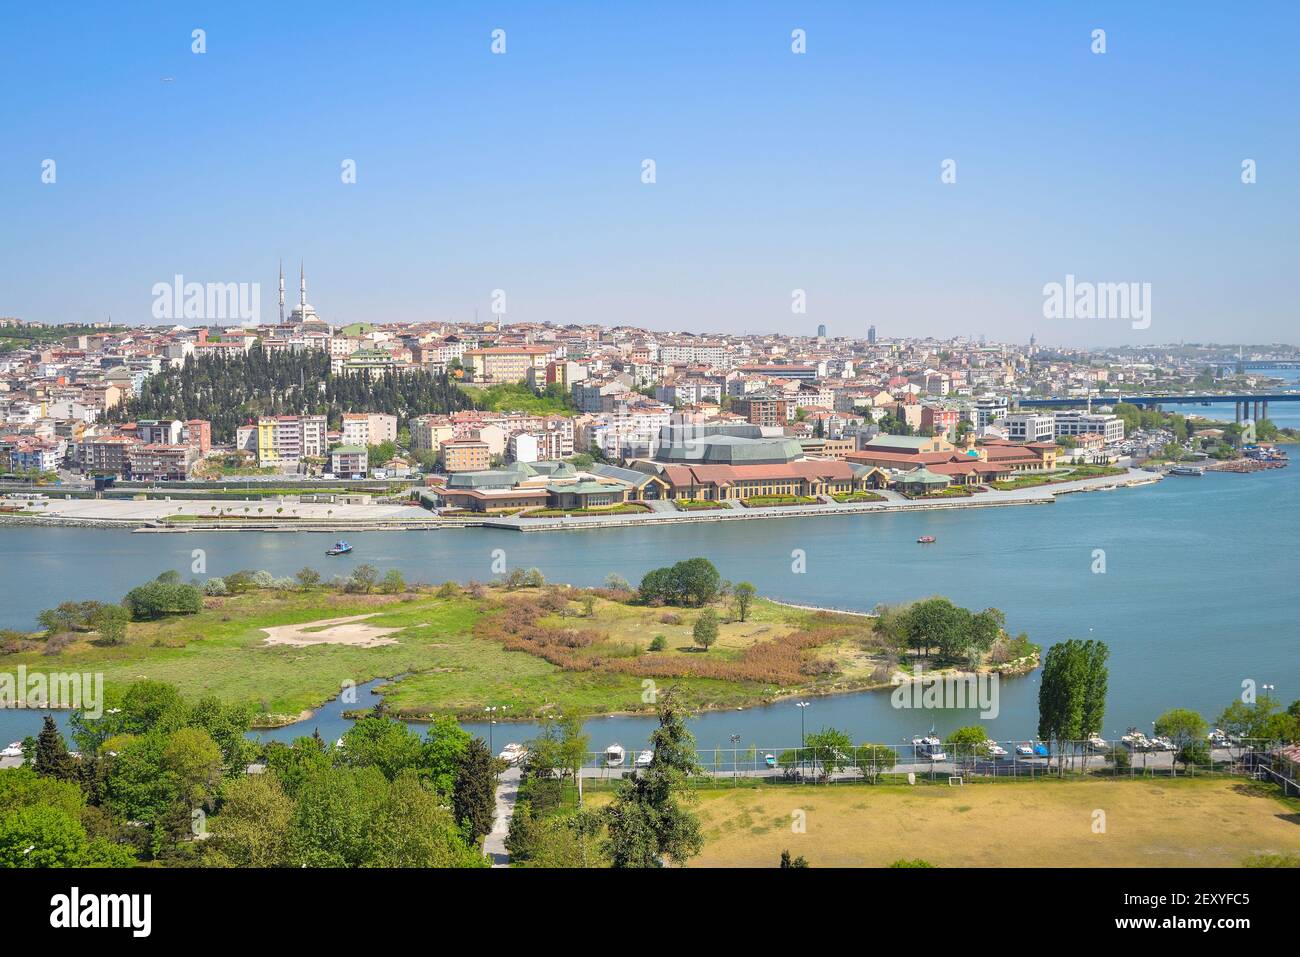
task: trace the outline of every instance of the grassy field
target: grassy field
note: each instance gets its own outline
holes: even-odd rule
[[[656,636],[663,635],[667,648],[658,654],[672,663],[725,662],[739,658],[748,647],[797,632],[813,622],[846,621],[831,644],[806,653],[835,659],[841,668],[832,676],[809,677],[799,685],[779,689],[757,681],[685,676],[660,681],[680,687],[692,708],[729,708],[755,704],[785,694],[843,690],[869,682],[875,663],[855,636],[869,631],[868,621],[848,616],[816,618],[812,613],[758,600],[746,622],[721,621],[717,644],[706,653],[694,648],[691,635],[699,610],[644,607],[595,598],[591,618],[578,600],[538,621],[538,626],[560,633],[570,629],[595,630],[602,640],[582,649],[578,668],[564,668],[528,651],[508,650],[501,642],[474,634],[475,624],[507,597],[524,600],[540,595],[536,588],[507,593],[495,587],[478,600],[463,593],[440,600],[430,590],[402,595],[351,595],[319,587],[308,592],[264,590],[225,598],[207,598],[201,614],[130,624],[126,643],[107,647],[85,633],[55,655],[32,650],[2,657],[6,669],[22,664],[33,670],[103,672],[110,693],[144,677],[173,683],[187,696],[212,694],[227,702],[250,705],[259,713],[258,724],[283,723],[337,696],[343,682],[406,675],[384,691],[389,705],[405,717],[478,716],[485,705],[509,703],[512,715],[522,718],[561,708],[595,714],[649,710],[643,698],[646,675],[599,670],[602,661],[643,656]],[[268,646],[266,628],[351,616],[370,615],[365,625],[392,630],[395,643],[371,647],[338,643]]]
[[[1200,777],[1175,779],[1081,780],[983,783],[954,788],[943,786],[773,786],[703,791],[694,809],[701,818],[707,844],[692,866],[777,866],[782,849],[805,856],[812,866],[887,866],[895,860],[921,858],[941,867],[984,866],[1017,867],[1239,867],[1256,855],[1300,855],[1300,801],[1280,798],[1278,789],[1237,778]],[[799,810],[806,815],[806,833],[792,833],[793,815]],[[1098,812],[1104,813],[1105,833],[1093,832]]]

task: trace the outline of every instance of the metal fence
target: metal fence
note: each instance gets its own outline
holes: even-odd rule
[[[705,786],[780,783],[935,783],[955,786],[979,779],[1054,777],[1190,776],[1211,773],[1234,773],[1278,781],[1300,793],[1295,781],[1286,776],[1288,765],[1281,765],[1270,756],[1268,742],[1242,740],[1200,751],[1096,741],[1065,742],[1060,748],[1041,742],[1021,740],[968,745],[913,743],[901,745],[874,745],[831,752],[828,748],[803,747],[766,749],[758,747],[699,749],[696,753],[701,772],[696,781]],[[647,769],[654,756],[648,749],[611,749],[589,752],[580,774],[586,781],[618,780]]]

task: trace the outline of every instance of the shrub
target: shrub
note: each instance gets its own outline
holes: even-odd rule
[[[224,579],[220,577],[213,577],[206,580],[203,586],[203,593],[208,596],[212,596],[216,597],[228,595],[229,590]]]
[[[666,636],[659,634],[654,637],[649,646],[650,650],[656,652],[661,652],[667,649],[668,644]]]

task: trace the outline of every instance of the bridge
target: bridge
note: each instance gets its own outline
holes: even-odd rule
[[[1091,397],[1021,398],[1015,401],[1019,408],[1051,407],[1064,408],[1077,408],[1086,406],[1090,402],[1095,405],[1124,402],[1148,409],[1157,409],[1163,404],[1220,404],[1233,403],[1235,407],[1235,419],[1238,423],[1244,419],[1267,419],[1269,402],[1300,402],[1300,391],[1289,392],[1220,394],[1210,393],[1193,394],[1131,395],[1095,395]]]

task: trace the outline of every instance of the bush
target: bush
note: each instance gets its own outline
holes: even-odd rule
[[[666,636],[661,634],[655,636],[649,646],[650,650],[656,652],[661,652],[667,649],[668,644]]]
[[[129,592],[123,601],[133,620],[150,620],[173,614],[195,614],[202,608],[202,597],[198,588],[194,585],[154,581],[138,587]]]
[[[229,590],[224,579],[220,577],[213,577],[206,580],[203,586],[203,593],[208,596],[215,596],[213,597],[225,596],[229,594]]]

